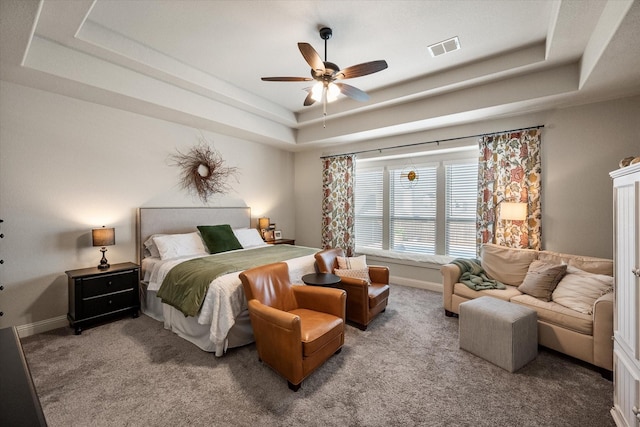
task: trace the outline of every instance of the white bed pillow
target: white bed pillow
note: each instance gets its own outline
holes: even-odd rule
[[[153,237],[153,241],[157,247],[160,257],[163,260],[185,256],[207,254],[204,244],[198,232],[192,232],[194,233],[164,235]]]
[[[160,258],[160,254],[158,249],[154,241],[154,237],[164,236],[166,234],[155,234],[151,236],[144,242],[145,251],[145,255],[149,254],[147,255],[154,257]]]
[[[338,267],[341,269],[348,269],[361,270],[367,268],[366,259],[366,255],[362,255],[357,257],[343,257],[337,256]]]
[[[240,229],[233,229],[233,232],[242,247],[246,249],[255,247],[266,246],[268,245],[261,237],[257,229],[245,228]]]

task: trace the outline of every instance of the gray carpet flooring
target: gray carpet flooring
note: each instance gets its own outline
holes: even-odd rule
[[[345,348],[303,382],[297,394],[290,391],[285,380],[259,361],[254,345],[231,349],[222,359],[206,353],[163,328],[162,324],[143,315],[136,319],[126,318],[85,330],[79,337],[69,328],[63,328],[23,339],[23,346],[47,421],[52,426],[357,426],[614,426],[609,411],[612,405],[613,386],[592,367],[542,347],[534,361],[512,374],[458,348],[458,319],[444,317],[440,293],[392,285],[389,307],[364,332],[347,325]]]

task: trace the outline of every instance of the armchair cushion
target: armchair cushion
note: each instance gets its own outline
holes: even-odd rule
[[[337,256],[338,268],[343,269],[367,269],[366,259],[366,255],[362,255],[355,257],[349,257]]]
[[[288,313],[299,316],[301,327],[301,337],[303,349],[303,354],[305,357],[310,356],[329,343],[340,336],[343,332],[343,320],[330,314],[315,311],[301,308],[292,310]]]
[[[369,286],[368,292],[369,300],[369,308],[375,307],[387,300],[389,295],[389,286],[385,284],[374,284]]]
[[[350,269],[334,268],[334,274],[340,277],[347,277],[360,279],[365,281],[370,285],[371,281],[369,274],[369,268],[357,269]]]

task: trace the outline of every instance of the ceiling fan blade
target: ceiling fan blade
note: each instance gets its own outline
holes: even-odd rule
[[[369,95],[363,91],[353,86],[347,84],[341,83],[335,83],[340,89],[341,93],[355,100],[363,102],[369,100]]]
[[[289,82],[308,81],[312,81],[313,79],[309,77],[262,77],[261,80],[266,81],[274,81]]]
[[[303,105],[305,106],[309,106],[315,103],[315,98],[314,100],[312,96],[312,92],[309,88],[308,93],[308,94],[304,101]]]
[[[358,77],[378,72],[387,68],[388,66],[385,60],[377,60],[348,67],[342,70],[338,71],[335,75],[335,79],[345,79]]]
[[[322,73],[325,69],[324,63],[319,55],[316,51],[309,43],[299,42],[298,45],[299,49],[306,61],[311,67],[313,70],[317,70]]]

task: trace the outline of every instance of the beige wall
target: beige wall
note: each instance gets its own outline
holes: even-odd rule
[[[90,229],[104,225],[115,227],[117,245],[108,248],[107,257],[111,263],[136,261],[135,209],[142,206],[202,206],[200,200],[192,197],[178,186],[179,169],[169,164],[168,156],[178,148],[184,151],[193,146],[200,135],[199,130],[179,125],[1,81],[0,89],[0,218],[4,220],[0,228],[5,237],[0,240],[0,257],[5,261],[0,267],[0,282],[5,288],[0,293],[0,327],[38,323],[67,316],[67,281],[64,271],[97,265],[101,255],[98,249],[91,246]],[[208,133],[204,133],[220,152],[227,165],[239,168],[238,182],[230,181],[233,190],[230,194],[212,199],[211,206],[251,206],[253,219],[267,214],[287,236],[295,236],[295,213],[293,209],[293,154],[259,144]]]
[[[321,155],[333,154],[472,135],[495,132],[529,126],[544,125],[542,132],[542,165],[543,171],[542,196],[542,244],[545,249],[576,254],[612,258],[612,187],[608,173],[618,167],[619,159],[632,155],[640,155],[640,96],[616,100],[453,127],[392,139],[387,139],[295,154],[295,188],[296,198],[297,241],[301,244],[318,247],[321,242]],[[407,285],[419,280],[441,282],[436,265],[426,269],[417,269],[412,266],[393,264],[391,275],[408,279]],[[440,148],[446,147],[448,143],[441,143]],[[428,147],[421,146],[420,151]]]
[[[0,228],[6,238],[0,240],[0,282],[5,288],[0,293],[0,327],[40,324],[60,325],[67,313],[66,270],[98,265],[99,249],[91,247],[90,228],[104,225],[115,227],[117,245],[109,248],[107,255],[111,263],[136,261],[135,226],[135,208],[142,206],[202,206],[201,202],[178,187],[178,168],[169,165],[168,156],[177,149],[189,149],[201,133],[196,129],[0,81],[0,217],[5,221]],[[296,238],[298,244],[320,247],[321,175],[320,155],[457,137],[543,124],[543,244],[546,249],[595,256],[612,257],[611,182],[607,173],[616,167],[620,158],[640,152],[640,96],[612,101],[448,128],[390,139],[293,154],[252,142],[209,133],[204,133],[220,152],[228,165],[240,168],[239,182],[231,181],[233,192],[213,199],[211,206],[250,205],[253,219],[266,214],[275,221],[286,237]],[[419,286],[426,282],[440,282],[437,266],[420,267],[394,263],[391,274],[401,283]]]

